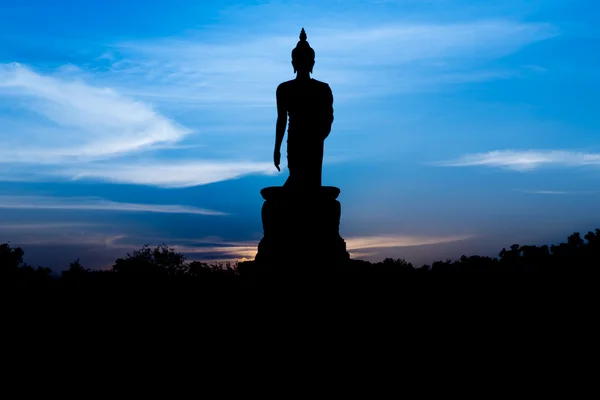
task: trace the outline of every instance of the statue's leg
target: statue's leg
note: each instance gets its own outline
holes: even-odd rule
[[[298,189],[320,187],[322,186],[322,170],[324,147],[323,141],[315,143],[314,142],[305,144],[301,147],[297,147],[291,151],[288,147],[288,166],[290,174],[284,186],[289,187],[293,187]]]
[[[295,158],[293,152],[290,152],[289,147],[288,145],[287,157],[288,163],[289,175],[285,182],[283,186],[288,188],[294,185],[294,172],[293,174],[295,163]]]
[[[289,176],[284,185],[286,187],[296,190],[301,190],[306,184],[307,167],[309,166],[308,159],[310,156],[303,147],[297,147],[300,145],[296,145],[292,151],[288,146],[288,162]]]
[[[322,142],[314,145],[314,147],[310,149],[310,155],[307,154],[306,173],[305,177],[307,186],[312,187],[322,187],[322,175],[323,153],[324,147]]]
[[[316,171],[315,172],[316,177],[315,178],[315,183],[316,181],[318,187],[322,187],[322,170],[324,151],[324,143],[325,142],[321,141],[319,146],[317,149],[315,164]]]

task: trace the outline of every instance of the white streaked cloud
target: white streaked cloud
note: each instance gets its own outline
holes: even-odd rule
[[[90,250],[106,249],[119,250],[129,250],[133,247],[117,243],[128,236],[119,234],[111,235],[89,231],[74,232],[55,232],[51,235],[45,236],[37,234],[29,234],[22,237],[18,237],[14,239],[14,243],[20,246],[34,245],[51,246],[66,246],[70,245],[75,246],[88,246]],[[76,253],[72,255],[76,258]]]
[[[8,196],[0,195],[0,209],[28,209],[51,210],[70,210],[75,211],[79,210],[94,211],[117,211],[138,212],[161,213],[191,214],[210,215],[228,215],[222,212],[189,206],[179,205],[170,205],[148,204],[117,202],[103,199],[86,197],[66,197],[60,198],[54,197],[32,196]]]
[[[273,129],[273,115],[246,107],[273,107],[275,85],[291,78],[290,52],[297,42],[298,28],[274,27],[263,26],[252,36],[235,28],[218,29],[180,37],[114,43],[86,65],[66,65],[54,71],[42,71],[17,63],[0,65],[0,179],[8,181],[89,180],[168,187],[186,187],[233,179],[246,175],[275,173],[268,153],[256,149],[255,136]],[[395,22],[353,24],[352,28],[320,19],[311,19],[311,26],[307,27],[310,41],[317,53],[316,77],[331,83],[336,99],[371,96],[400,92],[436,89],[445,85],[506,78],[515,72],[484,67],[488,62],[512,53],[529,44],[555,36],[559,33],[553,25],[499,20],[452,23]],[[205,126],[179,122],[165,113],[169,110],[181,116],[186,106],[210,108],[206,117],[214,119]],[[180,155],[192,147],[201,147],[207,143],[214,143],[198,152],[198,160],[170,162],[187,158]],[[209,126],[219,126],[221,122],[229,126],[226,133],[209,132]],[[240,135],[248,121],[253,121],[251,133]],[[286,13],[272,19],[280,22],[288,17]],[[228,134],[237,134],[234,140],[222,140]],[[273,12],[282,11],[276,7],[267,7]],[[226,153],[220,146],[227,143]]]
[[[232,261],[253,260],[257,252],[257,243],[253,242],[249,243],[234,243],[223,242],[210,245],[195,247],[197,246],[176,245],[172,246],[175,250],[184,254],[191,260],[206,261]]]
[[[571,194],[571,192],[563,191],[542,190],[541,190],[518,190],[523,193],[533,194],[552,195],[564,195]]]
[[[316,51],[317,61],[315,68],[316,78],[330,82],[337,99],[436,89],[443,85],[504,78],[514,75],[515,71],[494,69],[482,66],[487,62],[510,54],[529,44],[558,35],[558,30],[550,24],[523,23],[506,20],[494,20],[447,24],[403,22],[383,25],[354,25],[351,30],[346,26],[316,19],[307,29],[309,41]],[[202,104],[210,106],[241,103],[252,106],[272,105],[275,87],[279,82],[293,78],[290,62],[290,53],[298,39],[298,29],[294,24],[284,31],[278,29],[268,34],[258,33],[251,37],[232,28],[229,33],[213,32],[209,35],[202,35],[147,41],[128,42],[115,45],[114,62],[105,77],[116,78],[128,92],[167,102]]]
[[[95,227],[100,227],[105,225],[99,224],[80,223],[78,222],[74,223],[56,222],[47,223],[35,222],[26,222],[24,223],[20,223],[0,224],[0,231],[36,231],[59,230],[73,229]]]
[[[178,152],[202,146],[202,143],[181,143],[192,131],[157,112],[147,104],[123,95],[115,90],[89,84],[73,76],[41,74],[21,64],[0,64],[0,179],[6,181],[46,181],[70,179],[91,179],[119,183],[152,185],[164,187],[186,187],[222,181],[254,173],[270,173],[274,168],[268,163],[234,159],[204,160],[201,156],[198,160],[187,162],[160,161],[144,156],[146,151],[171,151],[173,157]]]
[[[532,190],[516,189],[515,191],[528,194],[552,195],[585,195],[598,194],[598,191],[568,191],[546,190]]]
[[[431,246],[449,244],[474,239],[478,236],[469,234],[459,234],[455,235],[441,236],[430,235],[380,235],[357,237],[350,237],[346,238],[347,249],[352,259],[362,259],[377,262],[382,260],[390,256],[404,258],[409,262],[415,263],[419,260],[429,262],[435,257],[436,252],[435,248],[429,248],[426,246]],[[414,250],[423,247],[425,247],[421,250]]]
[[[92,165],[80,167],[73,169],[68,168],[60,172],[72,180],[83,179],[88,179],[119,183],[128,183],[173,188],[180,188],[201,185],[238,178],[245,175],[260,173],[265,174],[272,174],[277,172],[272,163],[234,162],[220,161],[208,162],[199,161],[179,162],[175,161],[170,163],[136,164],[116,164],[104,166],[96,166]]]
[[[353,237],[347,238],[345,239],[348,251],[362,250],[384,248],[405,247],[431,245],[437,244],[448,243],[465,240],[473,238],[473,235],[457,235],[437,237],[435,236],[421,236],[399,235],[391,235],[387,236],[375,236]]]
[[[192,131],[183,127],[156,112],[148,105],[122,95],[112,89],[92,86],[78,79],[59,78],[38,73],[20,64],[0,64],[0,98],[6,97],[20,107],[12,112],[12,117],[0,129],[3,145],[0,151],[0,162],[43,163],[68,163],[115,156],[147,149],[157,144],[172,143],[180,140]]]
[[[482,153],[465,155],[455,160],[436,163],[439,166],[459,167],[478,166],[482,166],[503,168],[521,171],[530,171],[541,167],[550,166],[559,166],[570,167],[596,165],[600,165],[600,153],[591,153],[557,150],[528,150],[524,151],[514,150],[501,150]]]
[[[79,223],[53,221],[55,222],[32,222],[10,223],[0,225],[0,244],[4,241],[9,241],[16,246],[38,245],[43,246],[84,246],[93,251],[105,249],[124,250],[131,250],[132,246],[120,242],[129,237],[119,231],[115,231],[115,227],[110,224],[104,224],[83,222]],[[77,253],[71,256],[76,257]]]
[[[260,153],[255,144],[256,135],[273,129],[273,115],[246,107],[273,107],[275,85],[291,78],[290,52],[297,42],[298,28],[279,24],[289,15],[272,15],[277,26],[261,26],[252,36],[234,27],[215,29],[184,36],[113,43],[86,65],[66,65],[52,72],[42,72],[18,63],[0,65],[0,180],[89,180],[176,188],[207,184],[251,174],[273,174],[269,152]],[[531,44],[560,34],[554,25],[500,19],[453,23],[435,23],[387,20],[383,25],[366,20],[359,23],[333,23],[329,20],[315,18],[307,28],[310,42],[317,52],[316,77],[332,84],[336,99],[347,99],[423,90],[436,90],[447,85],[501,79],[514,75],[515,71],[488,67],[491,62]],[[205,126],[180,123],[165,114],[169,109],[179,116],[186,106],[210,108],[206,117],[215,119]],[[171,162],[192,146],[202,147],[204,143],[213,143],[214,148],[202,148],[198,160]],[[219,126],[221,120],[229,126],[227,134],[208,132],[208,125]],[[248,121],[253,121],[251,133],[240,135]],[[226,141],[221,138],[236,131],[235,140]],[[269,12],[282,12],[281,8],[268,6]],[[227,152],[217,147],[226,142]]]

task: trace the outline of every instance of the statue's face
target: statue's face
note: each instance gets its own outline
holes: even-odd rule
[[[305,73],[312,72],[315,62],[314,60],[306,60],[299,59],[295,60],[292,60],[292,64],[295,72],[301,73]]]

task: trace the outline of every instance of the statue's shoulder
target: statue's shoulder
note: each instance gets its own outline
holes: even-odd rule
[[[330,91],[331,91],[331,89],[328,83],[324,82],[314,79],[312,79],[314,84],[318,86],[321,90]]]
[[[326,82],[320,81],[316,79],[313,78],[312,81],[316,84],[324,86],[329,86]]]
[[[294,81],[292,80],[288,80],[290,81],[286,81],[279,84],[277,88],[277,91],[285,90],[290,87],[293,83]]]

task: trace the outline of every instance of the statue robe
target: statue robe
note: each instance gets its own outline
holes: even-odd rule
[[[290,175],[284,186],[289,188],[300,189],[321,187],[324,140],[329,135],[333,119],[333,96],[329,85],[314,79],[304,80],[297,79],[281,83],[277,89],[277,96],[278,108],[286,110],[289,117],[288,128],[287,148],[288,166]]]

